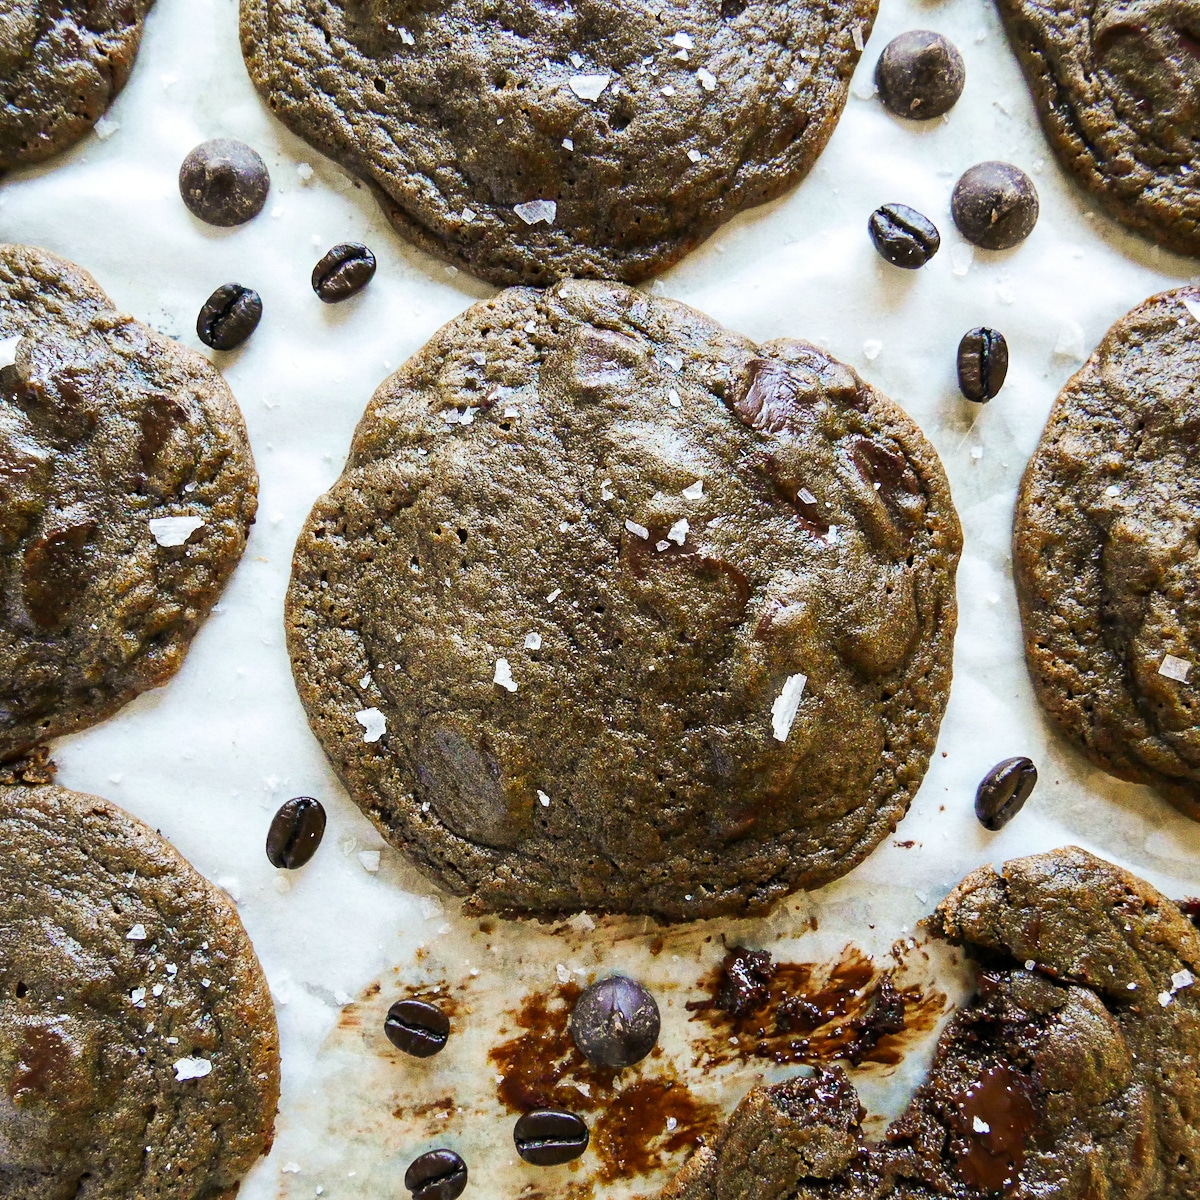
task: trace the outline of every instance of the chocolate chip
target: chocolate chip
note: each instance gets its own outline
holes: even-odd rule
[[[735,1016],[744,1015],[762,1006],[769,997],[770,983],[776,971],[770,951],[752,950],[739,946],[732,949],[727,955],[722,966],[721,982],[715,998],[716,1008]]]
[[[305,865],[314,855],[322,839],[326,825],[326,813],[320,802],[312,797],[302,796],[291,799],[281,806],[272,820],[266,840],[266,853],[270,862],[277,868],[296,869]]]
[[[984,403],[997,395],[1005,380],[1009,362],[1008,346],[1002,333],[986,327],[977,327],[964,334],[959,344],[957,355],[957,372],[960,391],[966,399]]]
[[[457,1200],[464,1190],[468,1179],[468,1171],[464,1160],[454,1151],[442,1147],[421,1155],[410,1164],[404,1176],[404,1187],[413,1194],[415,1200]]]
[[[394,1003],[389,1010],[385,1022],[385,1033],[392,1044],[405,1053],[420,1058],[430,1057],[438,1053],[445,1045],[450,1032],[450,1021],[443,1011],[432,1003],[417,999],[406,999]]]
[[[940,246],[940,234],[934,225],[919,212],[903,204],[887,204],[872,212],[868,226],[870,235],[880,255],[891,264],[906,269],[917,269],[925,265],[936,253]]]
[[[660,1030],[660,1013],[653,996],[639,983],[625,976],[617,975],[599,981],[586,989],[579,998],[569,1018],[570,1033],[579,1049],[595,1066],[620,1069],[631,1066],[646,1056],[657,1042]]]
[[[225,227],[240,225],[257,215],[265,204],[270,185],[269,173],[261,157],[249,145],[230,139],[215,139],[203,143],[192,150],[184,160],[179,173],[179,187],[184,203],[195,216],[209,224]]]
[[[237,283],[230,283],[221,286],[213,292],[200,311],[196,326],[197,335],[204,344],[219,350],[231,350],[242,344],[257,328],[262,314],[262,301],[256,292]]]
[[[366,287],[376,272],[376,259],[370,249],[364,245],[356,243],[342,243],[335,246],[318,262],[313,271],[311,281],[313,289],[324,303],[337,303],[353,296]]]
[[[875,80],[882,104],[894,114],[911,119],[928,120],[942,115],[952,108],[962,93],[965,81],[965,67],[959,50],[943,35],[927,30],[912,30],[898,36],[886,46],[876,65]]]
[[[1021,809],[1036,785],[1038,774],[1034,764],[1028,757],[1014,757],[1002,761],[990,770],[978,787],[975,803],[976,818],[990,831],[997,831],[1009,822]]]
[[[589,1141],[588,1127],[582,1118],[570,1112],[546,1109],[529,1112],[518,1119],[513,1130],[514,1142],[519,1156],[526,1162],[540,1166],[559,1165],[579,1157],[585,1152]]]
[[[985,249],[1000,250],[1011,248],[1025,239],[1035,226],[1040,211],[1037,192],[1030,178],[1018,168],[1008,163],[989,161],[975,165],[964,173],[955,186],[952,196],[952,216],[957,227],[967,240]]]

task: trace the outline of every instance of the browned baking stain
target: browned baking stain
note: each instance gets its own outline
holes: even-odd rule
[[[452,1112],[455,1107],[453,1097],[447,1095],[418,1105],[400,1106],[393,1110],[393,1117],[397,1119],[406,1119],[418,1118]]]
[[[893,971],[878,969],[871,958],[849,945],[831,968],[817,963],[774,962],[768,952],[734,948],[702,983],[710,998],[686,1004],[694,1020],[708,1025],[713,1032],[696,1044],[695,1067],[711,1067],[748,1058],[765,1059],[779,1064],[822,1063],[843,1058],[857,1064],[896,1065],[901,1061],[907,1040],[932,1029],[946,1007],[946,998],[940,991],[897,987]]]
[[[608,1182],[657,1171],[682,1152],[695,1147],[702,1135],[715,1129],[722,1117],[717,1107],[694,1096],[672,1067],[657,1060],[654,1074],[618,1073],[593,1067],[575,1045],[567,1026],[569,1014],[582,989],[570,982],[549,993],[532,993],[525,998],[512,1020],[519,1033],[490,1052],[489,1057],[502,1077],[496,1088],[500,1102],[516,1113],[542,1107],[562,1108],[590,1116],[591,1145],[600,1160],[599,1179]]]

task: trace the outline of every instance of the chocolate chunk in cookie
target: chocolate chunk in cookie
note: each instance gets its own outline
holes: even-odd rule
[[[232,903],[149,828],[103,800],[53,786],[0,788],[0,1108],[0,1196],[8,1200],[59,1200],[70,1195],[97,1200],[231,1198],[254,1161],[270,1148],[279,1090],[278,1039],[268,986]]]
[[[41,161],[81,139],[103,115],[128,78],[137,53],[145,17],[154,0],[126,0],[98,3],[94,0],[8,0],[0,9],[0,89],[4,102],[0,109],[0,170]]]
[[[1200,970],[1200,936],[1177,906],[1132,874],[1074,847],[978,870],[960,884],[930,919],[936,933],[962,945],[979,960],[978,995],[945,1027],[926,1081],[880,1142],[868,1143],[860,1129],[864,1113],[840,1066],[751,1090],[712,1145],[699,1150],[660,1195],[666,1200],[914,1200],[918,1197],[1053,1196],[1061,1200],[1190,1200],[1200,1191],[1200,1137],[1193,1117],[1200,1092],[1193,1065],[1200,1050],[1200,1000],[1194,981]]]
[[[298,542],[285,616],[295,679],[314,730],[352,795],[388,839],[476,909],[547,914],[583,909],[653,913],[670,920],[763,909],[785,892],[834,880],[860,862],[904,815],[926,769],[949,687],[959,526],[935,451],[901,410],[840,363],[803,341],[754,344],[688,307],[613,284],[567,281],[544,293],[516,288],[469,309],[380,387],[360,425],[344,475],[316,505]]]
[[[251,77],[270,108],[291,130],[371,185],[395,229],[420,246],[496,284],[544,284],[573,275],[633,281],[667,267],[740,210],[778,196],[807,173],[830,136],[846,100],[849,80],[874,20],[878,0],[684,1],[666,9],[631,0],[566,5],[522,0],[500,7],[477,0],[241,0],[241,42]]]
[[[169,680],[240,557],[255,510],[257,480],[239,409],[220,376],[205,360],[114,309],[96,283],[80,269],[40,249],[0,245],[0,466],[0,760],[47,739],[97,722],[140,693]]]
[[[1094,762],[1117,777],[1154,786],[1184,813],[1200,820],[1200,670],[1200,597],[1195,586],[1200,564],[1200,486],[1195,457],[1200,428],[1200,292],[1186,288],[1153,296],[1117,322],[1085,365],[1061,391],[1020,486],[1014,532],[1014,568],[1028,663],[1038,698],[1058,728]]]
[[[1183,255],[1200,255],[1200,9],[1185,0],[1072,0],[1048,6],[1033,0],[996,0],[1032,94],[1044,129],[1061,162],[1116,221]]]

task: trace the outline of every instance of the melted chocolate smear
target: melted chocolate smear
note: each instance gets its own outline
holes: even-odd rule
[[[712,1029],[712,1034],[700,1041],[693,1065],[710,1067],[751,1058],[783,1064],[821,1064],[836,1060],[894,1066],[903,1058],[906,1040],[931,1030],[945,1009],[946,998],[941,992],[896,988],[890,971],[878,970],[871,958],[850,945],[832,968],[818,963],[771,962],[769,952],[735,949],[710,975],[705,985],[712,998],[688,1003],[686,1009]],[[745,954],[763,956],[770,965],[769,974],[759,958],[751,978],[761,986],[739,989],[740,976],[748,974]],[[731,996],[741,1002],[740,1011],[732,1012]]]
[[[12,1100],[18,1104],[27,1096],[31,1097],[47,1093],[53,1085],[64,1081],[64,1072],[70,1061],[70,1050],[62,1036],[53,1029],[36,1027],[27,1029],[9,1090]]]
[[[648,570],[657,567],[681,569],[699,579],[716,579],[723,575],[731,580],[736,591],[739,606],[743,613],[749,602],[751,591],[749,579],[736,565],[723,559],[704,554],[690,532],[682,545],[667,539],[667,526],[648,526],[649,536],[646,540],[634,535],[625,536],[622,541],[622,555],[634,577],[640,580],[645,578]],[[664,540],[669,545],[661,551],[656,548]]]
[[[1190,32],[1177,28],[1175,32],[1182,49],[1194,58],[1200,60],[1200,40]]]
[[[1188,898],[1178,902],[1178,906],[1183,914],[1200,930],[1200,898]]]
[[[830,526],[824,512],[815,498],[810,499],[812,494],[803,487],[797,488],[781,477],[780,469],[773,455],[765,455],[763,461],[763,470],[771,480],[777,495],[793,508],[801,524],[811,532],[823,537],[828,533]]]
[[[95,521],[86,520],[52,531],[32,543],[25,552],[23,587],[26,607],[30,617],[41,630],[56,631],[66,626],[71,606],[85,585],[84,548],[96,529]]]
[[[488,1053],[502,1079],[497,1085],[497,1096],[511,1111],[521,1113],[540,1108],[558,1108],[573,1112],[597,1114],[589,1122],[592,1146],[600,1160],[599,1179],[608,1182],[661,1170],[672,1157],[695,1148],[703,1136],[717,1129],[723,1116],[717,1106],[698,1100],[669,1066],[652,1075],[629,1072],[622,1074],[623,1087],[615,1087],[618,1072],[592,1066],[577,1048],[568,1028],[568,1017],[583,989],[571,982],[550,993],[532,993],[525,998],[514,1019],[520,1032]]]
[[[962,1136],[954,1148],[960,1177],[970,1186],[992,1192],[1006,1191],[1016,1183],[1025,1154],[1027,1140],[1035,1125],[1036,1114],[1031,1097],[1032,1082],[1029,1077],[1002,1063],[990,1068],[955,1101],[954,1121]]]
[[[731,406],[736,416],[749,427],[769,433],[778,433],[787,427],[794,416],[811,406],[816,398],[807,384],[784,365],[769,359],[753,359],[748,363],[745,389],[739,398],[733,400]]]

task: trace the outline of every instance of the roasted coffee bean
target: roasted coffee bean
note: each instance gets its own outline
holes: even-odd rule
[[[291,799],[281,806],[273,818],[267,835],[266,852],[269,860],[276,868],[295,869],[303,866],[312,858],[321,842],[326,826],[326,813],[320,802],[312,797],[302,796]]]
[[[875,80],[882,104],[894,114],[911,119],[926,120],[941,116],[952,108],[962,93],[965,81],[965,67],[959,50],[943,35],[927,30],[912,30],[898,36],[886,46],[876,65]]]
[[[576,1114],[558,1110],[535,1110],[520,1117],[514,1127],[513,1137],[518,1154],[526,1162],[540,1166],[558,1165],[582,1156],[587,1148],[590,1136],[586,1122]]]
[[[990,831],[998,831],[1020,811],[1036,785],[1038,774],[1034,764],[1028,757],[1012,757],[1001,762],[990,770],[978,787],[975,803],[975,812],[980,822]]]
[[[999,331],[985,327],[978,327],[965,333],[959,344],[957,355],[957,372],[960,391],[969,401],[986,402],[998,394],[1004,382],[1009,364],[1008,346],[1004,337]]]
[[[195,216],[209,224],[225,227],[239,225],[256,216],[265,204],[270,184],[269,174],[261,157],[249,145],[230,139],[214,139],[201,144],[191,151],[184,160],[179,173],[179,187],[184,203]]]
[[[313,289],[323,302],[336,303],[351,297],[366,287],[376,272],[376,259],[370,249],[364,245],[356,243],[342,243],[335,246],[318,262],[313,271],[311,281]]]
[[[229,283],[217,288],[201,308],[196,325],[197,335],[204,344],[219,350],[231,350],[242,344],[256,329],[262,316],[262,301],[256,292],[239,284]]]
[[[868,226],[870,235],[880,255],[891,264],[906,269],[916,269],[925,265],[936,253],[940,246],[940,234],[934,225],[919,212],[903,204],[887,204],[872,212]]]
[[[404,1176],[404,1187],[413,1194],[415,1200],[457,1200],[464,1190],[468,1179],[468,1171],[464,1160],[454,1151],[442,1147],[421,1155],[410,1164]]]
[[[385,1033],[392,1044],[405,1053],[420,1058],[430,1057],[438,1053],[446,1044],[450,1031],[450,1021],[443,1011],[431,1002],[415,999],[405,999],[395,1003],[390,1007],[385,1022]]]
[[[656,1044],[660,1030],[660,1013],[653,996],[640,984],[627,977],[618,975],[601,980],[585,989],[574,1006],[569,1019],[569,1029],[579,1050],[596,1066],[617,1069],[628,1067],[644,1058]]]
[[[1025,239],[1035,226],[1040,211],[1037,192],[1030,178],[1017,167],[1003,162],[989,161],[978,164],[966,171],[956,184],[952,196],[952,216],[957,227],[967,240],[985,249],[998,250],[1011,248]]]

